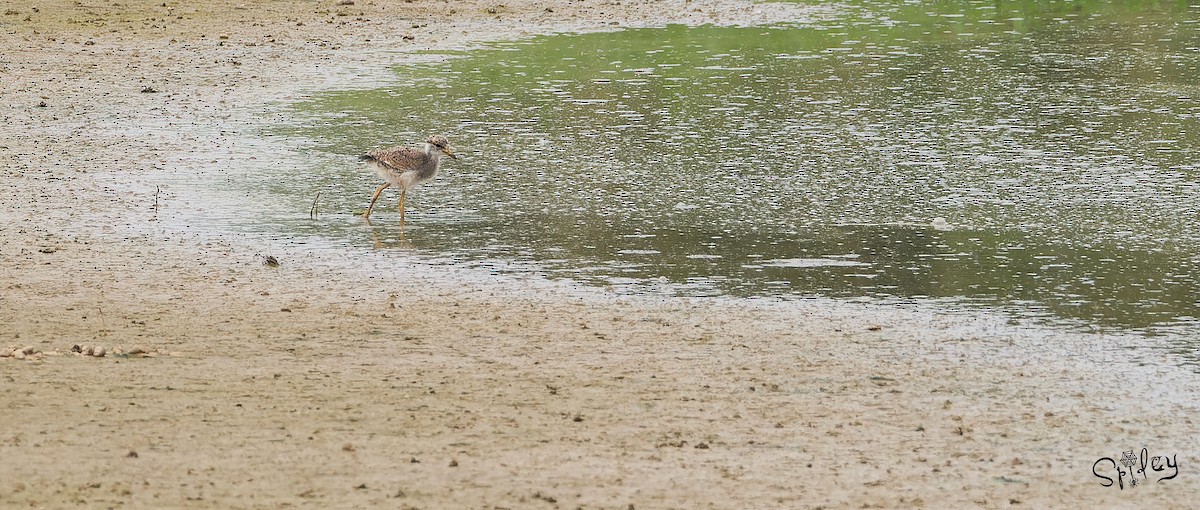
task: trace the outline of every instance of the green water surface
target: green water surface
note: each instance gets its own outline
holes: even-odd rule
[[[1200,296],[1195,275],[1200,254],[1198,169],[1200,136],[1200,9],[1181,2],[1040,1],[851,2],[823,21],[760,27],[672,27],[532,38],[397,69],[395,83],[381,89],[327,92],[298,107],[298,123],[278,133],[310,141],[309,167],[278,169],[308,177],[259,184],[304,212],[320,190],[322,216],[271,223],[296,234],[338,240],[352,245],[392,247],[433,260],[569,278],[626,292],[744,296],[822,296],[897,299],[944,299],[1081,325],[1151,331],[1194,328]],[[363,209],[377,181],[353,157],[381,144],[417,144],[434,132],[447,134],[462,159],[448,162],[437,180],[409,193],[408,227],[397,227],[396,196],[385,194],[369,226],[351,215]]]

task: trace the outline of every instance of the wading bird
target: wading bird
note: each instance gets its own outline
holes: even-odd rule
[[[441,154],[457,159],[451,150],[447,138],[441,135],[434,135],[427,138],[424,151],[403,147],[397,147],[373,150],[360,157],[385,183],[376,189],[364,216],[368,222],[374,204],[384,189],[393,185],[400,188],[399,208],[402,226],[404,224],[405,202],[406,193],[409,188],[434,178],[438,170]]]

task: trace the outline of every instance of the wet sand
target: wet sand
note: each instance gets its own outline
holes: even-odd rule
[[[0,12],[0,186],[0,465],[0,507],[239,508],[754,508],[1185,507],[1200,499],[1197,374],[1150,340],[1068,332],[1021,325],[983,313],[812,300],[790,302],[614,296],[598,289],[421,266],[393,253],[370,253],[350,261],[328,252],[276,246],[279,268],[263,265],[264,241],[244,234],[201,231],[158,219],[178,216],[198,191],[185,185],[162,186],[161,175],[219,174],[224,167],[279,157],[287,147],[254,139],[257,128],[286,114],[284,105],[321,89],[386,84],[393,66],[418,58],[410,50],[461,49],[483,41],[546,33],[679,23],[765,23],[821,15],[799,6],[726,0],[682,2],[324,2],[290,1],[232,3],[200,2],[9,2]],[[1117,489],[1092,473],[1098,459],[1145,447],[1150,456],[1176,456],[1177,478]],[[70,352],[74,345],[106,348],[104,358]]]

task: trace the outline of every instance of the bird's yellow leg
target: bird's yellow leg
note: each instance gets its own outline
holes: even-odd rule
[[[384,184],[377,188],[373,195],[367,210],[364,215],[365,218],[369,220],[369,217],[373,208],[373,206],[383,190],[391,184],[385,182]]]
[[[402,226],[404,224],[405,214],[405,203],[406,189],[402,189],[401,192],[399,204],[400,218],[400,222]]]

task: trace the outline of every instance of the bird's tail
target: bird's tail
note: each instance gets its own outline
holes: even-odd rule
[[[358,157],[359,161],[372,161],[376,159],[372,156],[368,154],[365,154]]]

